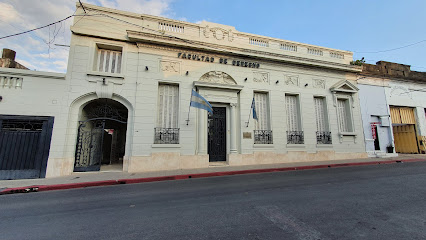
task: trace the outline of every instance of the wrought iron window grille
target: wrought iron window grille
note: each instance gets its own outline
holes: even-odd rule
[[[41,132],[43,128],[43,121],[39,120],[26,120],[28,121],[22,120],[17,120],[10,119],[6,120],[2,120],[2,126],[0,126],[0,130],[7,131],[34,131]]]
[[[304,132],[302,131],[287,131],[287,143],[290,144],[304,144]]]
[[[332,141],[331,132],[320,132],[318,131],[316,132],[317,144],[332,144]]]
[[[154,143],[157,144],[179,144],[179,128],[155,128],[155,138]]]
[[[273,144],[273,139],[272,130],[254,130],[254,144]]]

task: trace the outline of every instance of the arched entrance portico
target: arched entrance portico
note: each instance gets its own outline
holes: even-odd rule
[[[128,111],[126,107],[119,102],[109,99],[97,99],[88,103],[82,110],[78,124],[78,130],[76,144],[75,156],[74,171],[78,172],[85,171],[98,171],[103,167],[109,167],[114,166],[114,170],[123,170],[123,158],[125,154],[126,138]]]

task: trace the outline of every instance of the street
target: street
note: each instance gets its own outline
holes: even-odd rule
[[[350,167],[216,177],[125,185],[22,194],[0,195],[0,239],[159,239],[336,239],[426,239],[426,162]]]

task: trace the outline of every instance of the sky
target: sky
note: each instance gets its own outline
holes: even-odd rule
[[[236,30],[265,36],[354,52],[354,59],[365,58],[366,62],[373,64],[381,60],[411,65],[412,70],[426,72],[426,31],[424,27],[426,20],[426,0],[420,0],[320,0],[262,0],[137,0],[85,0],[81,2],[138,13],[143,13],[196,23],[204,20],[227,25],[234,26]],[[0,40],[0,49],[7,48],[17,51],[17,61],[32,70],[58,72],[66,72],[69,47],[55,45],[69,45],[70,41],[72,18],[59,24],[23,35]],[[21,32],[58,21],[74,13],[76,0],[0,0],[0,37]]]

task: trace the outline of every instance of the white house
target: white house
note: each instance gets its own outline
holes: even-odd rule
[[[65,78],[23,86],[20,90],[23,97],[14,99],[12,92],[6,97],[12,100],[0,103],[1,114],[14,115],[53,116],[54,121],[52,138],[46,173],[47,177],[66,175],[76,171],[95,171],[113,168],[128,172],[138,172],[209,167],[217,164],[233,166],[242,165],[346,159],[366,157],[357,82],[357,74],[361,72],[361,68],[350,64],[352,57],[351,52],[322,47],[240,32],[233,27],[204,21],[198,24],[84,4],[87,15],[74,18],[67,74]],[[189,107],[193,89],[213,106],[213,114],[208,114],[207,110]],[[251,107],[254,98],[258,120],[253,119]],[[44,110],[34,106],[51,106],[52,111]],[[84,15],[83,10],[77,5],[77,14]],[[41,98],[34,97],[36,92]]]

